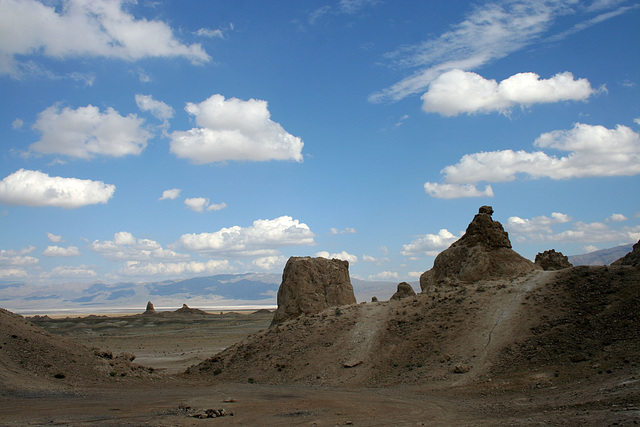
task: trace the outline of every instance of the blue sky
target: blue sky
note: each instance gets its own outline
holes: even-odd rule
[[[412,281],[431,267],[435,255],[458,239],[481,205],[493,205],[495,218],[508,230],[515,250],[529,258],[551,247],[568,255],[639,241],[640,229],[640,5],[624,0],[566,1],[292,1],[0,0],[0,279],[40,284],[103,281],[149,281],[242,272],[280,272],[289,256],[323,256],[349,259],[351,276],[369,280]]]

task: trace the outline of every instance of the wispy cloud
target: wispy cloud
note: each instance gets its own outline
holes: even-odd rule
[[[469,71],[505,57],[528,46],[537,41],[542,40],[559,16],[576,13],[578,1],[542,0],[530,1],[510,0],[488,2],[473,9],[462,22],[454,25],[449,30],[436,37],[417,44],[402,47],[386,55],[387,61],[396,68],[415,70],[411,75],[387,88],[372,94],[369,98],[370,102],[396,101],[411,95],[425,91],[432,81],[445,72],[456,69]],[[616,9],[586,20],[567,31],[548,37],[547,40],[557,40],[638,7],[635,5]],[[612,1],[599,1],[597,7],[585,9],[584,13],[591,13],[617,6],[618,2]]]

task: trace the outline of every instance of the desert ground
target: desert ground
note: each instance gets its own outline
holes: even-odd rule
[[[178,316],[94,316],[63,319],[34,319],[34,323],[15,315],[1,322],[5,329],[1,344],[6,351],[19,352],[18,347],[10,348],[13,341],[28,340],[42,350],[55,343],[112,354],[110,373],[98,381],[86,378],[94,373],[57,379],[53,370],[29,369],[30,376],[3,359],[4,387],[0,396],[0,425],[44,425],[103,426],[298,425],[313,426],[357,425],[402,426],[427,425],[633,425],[640,422],[640,373],[635,346],[619,360],[599,359],[597,353],[567,366],[552,363],[541,355],[524,355],[534,360],[520,361],[490,357],[499,368],[493,373],[487,364],[474,361],[502,347],[524,314],[535,324],[529,309],[537,298],[555,305],[559,290],[545,286],[557,273],[541,272],[514,282],[520,292],[510,290],[507,282],[477,284],[475,288],[440,293],[437,297],[419,294],[408,300],[356,304],[342,308],[339,318],[330,319],[336,309],[269,329],[273,312],[237,313]],[[325,353],[313,348],[305,354],[295,342],[286,342],[301,367],[292,367],[299,377],[283,377],[271,362],[255,362],[246,356],[254,366],[243,372],[229,368],[228,375],[184,374],[185,367],[193,365],[192,371],[208,366],[205,359],[236,343],[236,352],[274,333],[304,343],[303,337],[274,330],[290,328],[325,341],[329,332],[338,343],[343,339],[339,332],[348,323],[368,320],[349,333],[370,337],[363,326],[405,336],[416,312],[427,312],[435,299],[440,310],[451,315],[437,320],[441,338],[421,336],[434,326],[415,332],[420,339],[450,343],[444,358],[424,352],[425,366],[419,367],[400,360],[406,349],[394,356],[399,362],[385,370],[375,366],[364,341],[354,344],[367,352],[355,355],[352,347]],[[459,338],[462,311],[452,312],[454,306],[464,307],[482,304],[491,315],[465,325],[470,334]],[[82,364],[81,353],[50,361],[53,368],[66,373],[65,364]],[[504,319],[493,325],[492,344],[475,353],[488,338],[479,332],[484,322]],[[466,353],[475,370],[456,373],[456,356]],[[201,419],[192,417],[208,409],[224,409],[228,415],[215,419]],[[305,364],[328,379],[308,380]],[[115,362],[120,353],[137,355],[134,361]],[[340,362],[335,375],[327,371],[331,358]],[[372,382],[366,365],[371,365],[381,377]],[[390,347],[398,345],[389,335],[383,339]],[[360,360],[345,363],[347,353]],[[519,364],[522,369],[510,370],[508,364]],[[562,333],[549,338],[562,340]],[[389,325],[406,330],[388,330]],[[330,329],[318,328],[320,321]]]

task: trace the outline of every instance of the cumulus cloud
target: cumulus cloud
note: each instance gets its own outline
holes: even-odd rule
[[[22,128],[24,124],[23,120],[22,120],[18,118],[12,121],[12,129],[16,130]]]
[[[49,240],[53,243],[58,243],[63,242],[63,237],[58,235],[55,235],[51,233],[47,232],[47,236]]]
[[[93,241],[89,246],[91,250],[112,261],[182,261],[191,258],[186,254],[181,254],[169,249],[163,248],[161,244],[151,239],[137,239],[131,233],[123,231],[115,233],[112,240],[101,241],[97,240]]]
[[[179,197],[180,195],[181,189],[175,188],[174,189],[170,189],[163,191],[162,196],[158,199],[161,200],[173,200]]]
[[[78,247],[72,246],[66,247],[54,246],[49,246],[44,250],[42,254],[49,257],[67,257],[80,256],[81,254]]]
[[[155,100],[151,95],[147,95],[135,94],[135,100],[138,107],[142,111],[149,112],[157,119],[165,121],[172,118],[174,114],[173,108],[161,101]]]
[[[464,113],[468,114],[497,112],[507,114],[515,105],[528,106],[534,104],[573,100],[585,100],[595,92],[588,81],[584,79],[575,80],[570,72],[559,73],[549,79],[541,79],[536,73],[522,73],[516,74],[498,83],[494,80],[489,80],[475,73],[456,69],[442,74],[430,83],[428,91],[422,95],[423,111],[438,113],[444,116],[454,116]]]
[[[150,57],[185,57],[193,63],[208,63],[211,59],[199,44],[185,45],[176,39],[170,26],[163,22],[155,20],[137,19],[122,7],[129,2],[122,0],[95,0],[91,1],[77,0],[63,0],[62,5],[58,8],[33,0],[5,0],[0,3],[0,74],[9,74],[20,78],[22,68],[15,57],[39,55],[57,59],[92,56],[97,57],[117,58],[132,61]]]
[[[90,105],[73,110],[67,106],[61,110],[58,105],[53,105],[40,113],[33,128],[41,132],[42,136],[39,141],[31,145],[30,149],[43,154],[60,154],[85,159],[90,159],[98,155],[117,157],[129,155],[138,155],[143,151],[152,135],[142,127],[144,121],[133,114],[124,117],[111,107],[101,113],[97,107]]]
[[[338,230],[337,228],[331,228],[330,230],[331,234],[335,235],[340,234],[353,234],[357,233],[356,229],[350,227],[346,227],[346,228],[342,230]]]
[[[580,221],[572,223],[571,217],[566,214],[554,212],[548,217],[543,215],[529,219],[517,217],[510,217],[504,225],[506,230],[519,242],[533,241],[531,242],[574,243],[587,244],[592,246],[596,243],[608,242],[612,244],[620,244],[636,242],[640,239],[640,226],[634,226],[615,228],[611,227],[607,222],[596,222],[588,223]],[[555,230],[560,224],[565,224],[564,230]],[[612,217],[616,217],[615,213]]]
[[[282,270],[287,260],[284,256],[269,256],[265,257],[258,258],[252,261],[252,265],[262,270],[269,271],[275,269]]]
[[[493,197],[494,195],[492,187],[488,185],[482,190],[471,184],[462,184],[436,183],[426,182],[424,185],[425,192],[431,196],[437,198],[450,199],[476,197]]]
[[[121,275],[128,276],[148,277],[151,276],[179,276],[185,274],[207,274],[207,275],[224,273],[230,271],[229,262],[226,260],[210,260],[202,262],[195,261],[173,262],[151,262],[127,261],[119,271]]]
[[[94,268],[85,265],[75,266],[66,266],[60,265],[53,268],[50,272],[41,274],[41,278],[45,279],[54,278],[90,278],[97,277],[97,273],[95,272]]]
[[[321,251],[315,254],[316,257],[321,257],[329,259],[336,259],[345,260],[352,264],[358,262],[358,257],[349,253],[345,251],[338,253],[330,253],[326,251]]]
[[[183,249],[190,251],[223,254],[230,256],[271,256],[278,255],[274,249],[287,246],[314,245],[314,234],[307,225],[296,220],[289,216],[282,216],[271,220],[257,220],[249,227],[234,226],[227,228],[223,228],[213,233],[187,234],[182,235],[176,244]]]
[[[607,222],[620,222],[627,221],[628,219],[625,215],[617,213],[615,213],[605,220]]]
[[[0,268],[0,279],[5,280],[9,280],[22,279],[27,277],[28,273],[24,269],[20,268]]]
[[[399,276],[397,272],[385,271],[372,275],[368,276],[369,280],[395,280],[399,279]]]
[[[448,166],[443,169],[444,183],[425,183],[425,191],[434,197],[454,198],[459,197],[469,197],[476,194],[477,184],[481,182],[510,182],[521,176],[533,179],[548,178],[556,180],[589,177],[628,176],[640,174],[640,134],[623,125],[618,125],[614,130],[599,126],[577,123],[572,129],[554,131],[542,134],[533,144],[539,148],[545,148],[569,152],[565,157],[559,157],[540,151],[533,152],[506,150],[467,154],[455,165]],[[464,191],[454,192],[459,186],[463,186]]]
[[[15,205],[38,206],[52,206],[73,209],[92,204],[105,203],[112,197],[115,191],[115,185],[108,184],[98,181],[85,180],[74,178],[52,177],[39,171],[21,169],[0,181],[0,202]]]
[[[426,234],[414,240],[408,244],[403,245],[401,252],[403,256],[414,258],[425,255],[430,256],[435,256],[442,250],[447,248],[453,243],[460,238],[446,229],[442,229],[436,234]]]
[[[302,149],[304,144],[301,139],[286,132],[280,124],[271,120],[266,101],[251,99],[246,101],[235,98],[226,99],[217,93],[199,104],[188,103],[185,110],[195,117],[196,123],[199,127],[184,131],[175,131],[171,133],[170,151],[180,158],[186,158],[197,164],[202,164],[232,160],[244,161],[292,160],[303,162]]]
[[[4,250],[0,250],[0,266],[10,266],[15,267],[32,266],[38,264],[39,260],[37,258],[27,255],[35,250],[35,246],[30,246],[17,250],[12,249]]]
[[[189,198],[185,199],[184,204],[192,210],[196,212],[212,211],[216,211],[221,210],[227,207],[227,203],[214,204],[216,203],[210,203],[209,199],[200,197],[195,198]]]

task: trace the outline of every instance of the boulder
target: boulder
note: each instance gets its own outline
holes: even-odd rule
[[[623,257],[613,262],[611,265],[628,265],[640,268],[640,240],[633,245],[632,251],[627,254]]]
[[[537,254],[535,260],[535,264],[540,266],[544,271],[553,270],[559,270],[572,267],[574,266],[568,261],[568,257],[564,255],[560,252],[557,252],[553,249]]]
[[[403,283],[398,284],[396,293],[392,294],[391,300],[394,300],[401,299],[409,297],[416,296],[416,294],[414,290],[411,285],[405,282],[401,282]]]
[[[512,278],[541,268],[513,251],[508,235],[499,222],[492,219],[493,209],[489,206],[482,206],[468,227],[464,235],[447,249],[439,254],[436,258],[432,269],[422,274],[420,278],[420,285],[423,293],[428,291],[430,287],[440,284],[455,285],[475,282],[479,280],[493,280],[503,278]]]
[[[317,313],[328,308],[356,303],[354,292],[350,280],[348,268],[348,261],[334,259],[303,257],[291,257],[284,268],[282,282],[279,288],[277,296],[278,307],[274,314],[272,325],[304,315]]]

